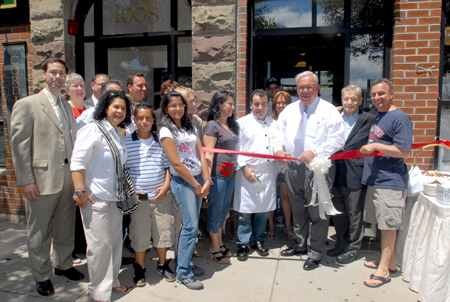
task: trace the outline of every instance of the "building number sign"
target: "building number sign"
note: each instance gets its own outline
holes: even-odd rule
[[[123,22],[128,23],[132,22],[133,20],[139,23],[147,21],[153,23],[157,22],[159,18],[158,2],[155,0],[151,0],[146,2],[142,1],[139,2],[134,5],[130,3],[125,5],[116,4],[116,15],[115,22],[119,23]]]

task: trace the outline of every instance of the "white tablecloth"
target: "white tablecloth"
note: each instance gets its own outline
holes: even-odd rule
[[[414,207],[411,215],[409,232],[406,240],[404,252],[404,257],[402,269],[402,276],[405,281],[409,282],[409,288],[414,291],[418,292],[418,300],[425,302],[431,302],[450,301],[450,205],[443,205],[437,202],[434,197],[428,196],[421,193]]]

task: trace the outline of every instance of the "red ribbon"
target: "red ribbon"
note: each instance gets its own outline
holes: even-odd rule
[[[264,158],[266,159],[297,160],[296,158],[279,156],[273,155],[256,153],[239,151],[224,149],[209,148],[203,147],[203,152],[218,153],[226,153],[231,154],[242,155],[251,157]],[[340,153],[333,155],[328,159],[333,160],[339,160],[357,158],[376,156],[383,156],[384,154],[378,151],[375,151],[369,154],[363,154],[358,150],[349,151]],[[412,149],[417,149],[427,145],[436,144],[444,144],[450,147],[450,142],[446,140],[440,140],[435,142],[423,143],[416,143],[412,144]]]

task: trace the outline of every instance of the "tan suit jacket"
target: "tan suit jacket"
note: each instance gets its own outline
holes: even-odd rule
[[[48,195],[60,193],[63,189],[64,175],[64,163],[67,156],[65,149],[63,130],[54,110],[45,93],[42,91],[35,95],[23,98],[16,102],[13,109],[11,120],[11,141],[13,158],[18,185],[20,186],[31,183],[35,183],[40,195]],[[77,128],[72,109],[69,103],[63,101],[64,108],[69,118],[69,124],[73,145],[75,141]],[[69,154],[72,155],[72,150],[69,150]]]

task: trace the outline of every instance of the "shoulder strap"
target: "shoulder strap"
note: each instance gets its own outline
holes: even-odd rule
[[[123,170],[121,167],[120,152],[117,147],[108,131],[104,125],[99,121],[93,119],[92,123],[98,124],[97,125],[103,134],[104,137],[107,143],[111,150],[113,156],[115,160],[115,164],[116,172],[118,178],[122,178],[123,176]]]

